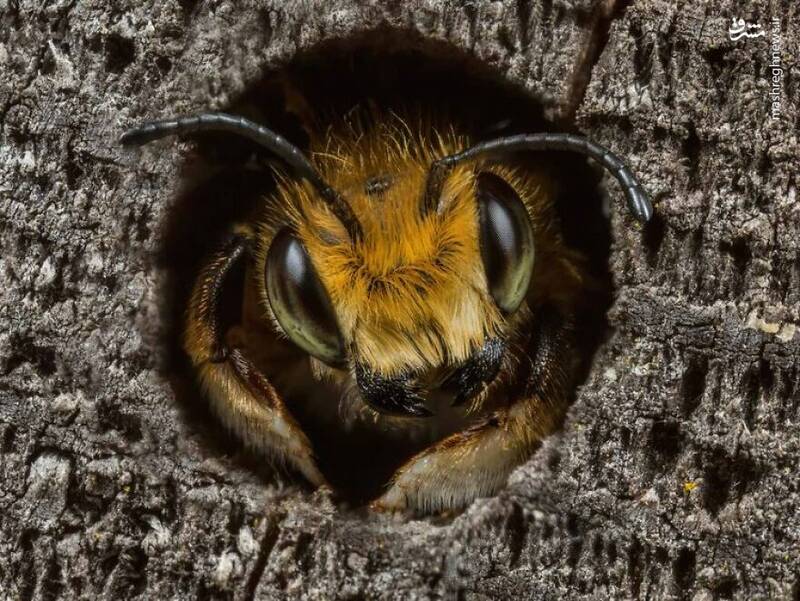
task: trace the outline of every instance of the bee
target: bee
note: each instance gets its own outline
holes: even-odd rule
[[[581,255],[567,247],[560,232],[551,183],[545,175],[510,161],[516,154],[537,151],[567,151],[588,156],[612,174],[621,185],[633,217],[644,224],[653,214],[652,204],[636,177],[616,154],[584,137],[566,133],[532,133],[476,142],[456,126],[439,127],[430,120],[398,117],[377,118],[371,126],[354,126],[344,119],[312,136],[308,155],[276,132],[242,117],[219,112],[143,123],[123,134],[122,144],[141,145],[169,136],[224,131],[257,142],[283,164],[275,167],[277,186],[260,204],[251,220],[235,225],[226,241],[206,260],[195,281],[186,310],[183,343],[204,392],[222,423],[258,453],[294,467],[313,487],[329,486],[304,423],[312,415],[323,428],[346,435],[355,425],[377,432],[387,447],[405,438],[415,440],[419,449],[397,468],[370,506],[379,510],[430,512],[454,509],[501,489],[513,469],[527,459],[563,418],[575,376],[575,322],[585,300],[586,270]],[[240,322],[227,327],[220,315],[220,301],[235,265],[246,265]]]

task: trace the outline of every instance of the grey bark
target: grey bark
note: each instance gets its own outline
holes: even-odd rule
[[[626,2],[361,2],[121,2],[7,2],[0,2],[0,402],[0,599],[94,598],[423,599],[577,598],[708,599],[800,599],[800,389],[797,382],[800,353],[800,206],[797,202],[798,144],[798,6],[792,1],[673,3],[657,0]],[[621,208],[612,210],[612,268],[617,292],[609,317],[615,332],[601,348],[564,426],[496,497],[477,501],[458,516],[421,520],[370,515],[338,506],[322,493],[310,494],[289,478],[259,472],[210,442],[179,406],[159,361],[165,328],[160,303],[164,274],[155,257],[161,229],[180,184],[180,158],[187,146],[166,144],[133,158],[114,143],[124,127],[145,116],[224,107],[266,69],[321,40],[342,37],[381,25],[410,31],[463,48],[537,96],[552,119],[575,119],[584,132],[628,158],[655,199],[660,222],[645,236],[627,226]],[[782,115],[773,121],[769,112],[771,18],[780,22],[783,45]],[[733,16],[762,24],[768,36],[731,41],[727,32]],[[619,191],[605,178],[609,195]]]

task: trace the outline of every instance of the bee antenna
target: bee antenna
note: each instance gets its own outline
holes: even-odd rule
[[[593,159],[610,172],[621,184],[625,193],[629,210],[640,223],[646,223],[652,217],[653,209],[650,199],[636,177],[619,157],[606,148],[581,136],[565,133],[539,133],[518,135],[496,139],[480,143],[462,152],[444,157],[432,163],[427,180],[425,193],[422,200],[421,209],[424,214],[438,209],[443,184],[447,174],[453,167],[467,161],[482,158],[490,158],[511,152],[526,151],[559,150],[578,152]]]
[[[360,223],[349,205],[340,194],[324,181],[308,158],[295,146],[274,131],[242,117],[223,113],[206,113],[193,116],[146,122],[125,132],[119,140],[124,145],[142,145],[168,136],[190,134],[201,132],[230,132],[247,138],[267,149],[288,164],[298,176],[307,180],[318,192],[347,230],[353,242],[363,239],[363,231]]]

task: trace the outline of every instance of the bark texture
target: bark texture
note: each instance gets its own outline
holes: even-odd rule
[[[682,2],[565,0],[488,2],[268,1],[36,2],[0,0],[0,574],[0,599],[106,598],[361,599],[549,599],[554,598],[717,599],[800,599],[800,254],[800,205],[797,200],[800,10],[789,0]],[[123,128],[144,117],[223,107],[278,62],[322,40],[341,38],[378,27],[409,31],[470,52],[538,97],[551,120],[575,120],[582,131],[626,157],[656,199],[657,222],[644,232],[631,228],[617,202],[612,206],[612,266],[617,292],[609,317],[615,332],[601,348],[564,427],[533,459],[514,473],[506,490],[452,518],[404,519],[355,512],[229,455],[178,403],[159,361],[165,328],[160,302],[164,273],[155,258],[161,231],[180,183],[179,159],[188,146],[167,144],[134,156],[115,143]],[[770,119],[772,18],[777,19],[782,42],[781,115]],[[731,41],[727,32],[734,16],[763,25],[766,36]],[[614,182],[604,178],[609,194],[619,194]]]

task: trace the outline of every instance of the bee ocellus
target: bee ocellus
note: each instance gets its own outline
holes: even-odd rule
[[[509,156],[532,151],[572,151],[594,159],[620,182],[632,215],[642,223],[651,218],[652,205],[635,177],[616,154],[582,137],[563,133],[526,134],[475,143],[455,127],[438,128],[427,120],[392,116],[370,126],[334,125],[313,138],[307,155],[271,130],[235,115],[216,113],[146,123],[124,134],[123,144],[141,144],[171,135],[220,130],[244,136],[265,147],[287,166],[278,172],[276,190],[263,200],[252,220],[235,226],[225,244],[209,257],[197,277],[186,312],[183,346],[219,419],[257,452],[292,465],[314,486],[327,485],[310,438],[297,418],[297,411],[314,414],[345,436],[354,422],[385,433],[389,441],[408,434],[425,444],[397,470],[371,505],[377,509],[432,511],[454,508],[499,490],[514,467],[526,460],[563,417],[574,380],[574,324],[586,287],[583,258],[564,244],[553,204],[552,184],[542,174],[509,162]],[[218,306],[233,266],[245,264],[242,321],[229,327],[221,323]]]

